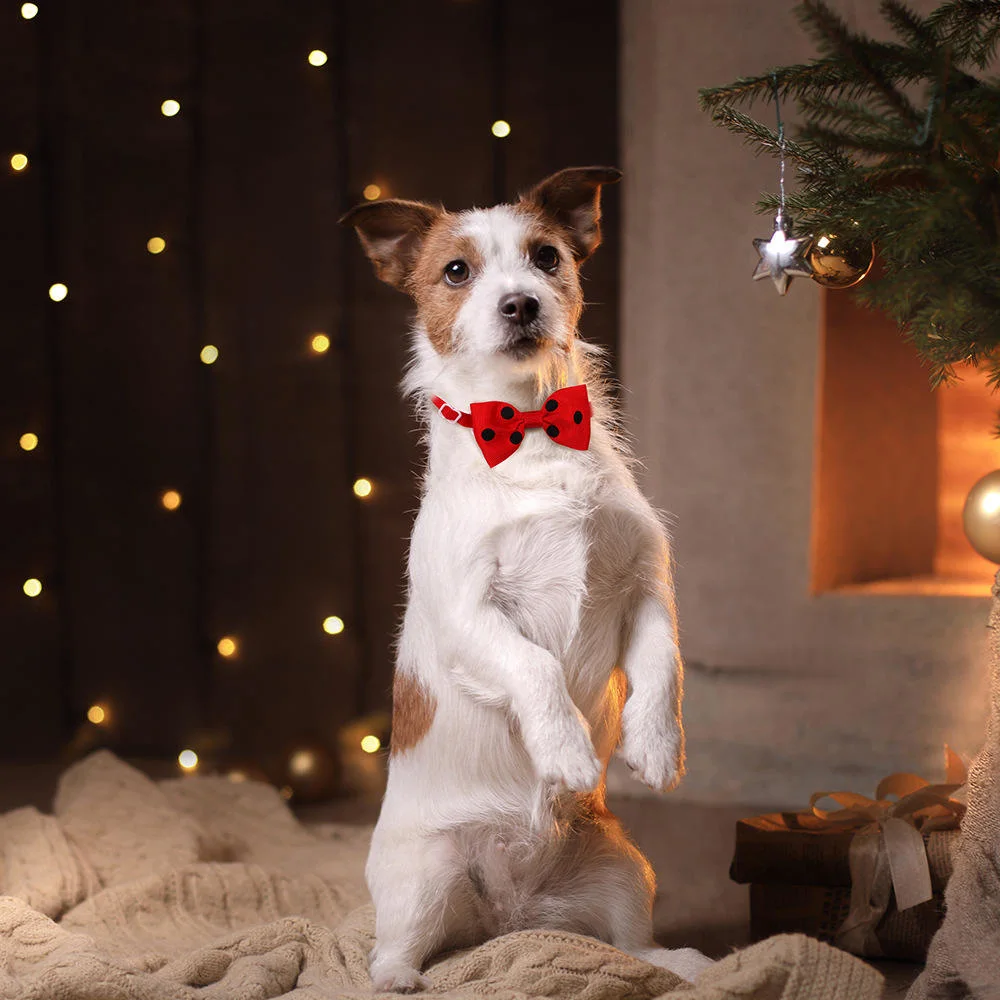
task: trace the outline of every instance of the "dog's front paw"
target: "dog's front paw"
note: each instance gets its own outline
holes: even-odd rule
[[[680,727],[663,720],[655,721],[632,718],[623,728],[623,735],[618,754],[632,771],[635,779],[658,791],[666,791],[676,786],[684,772],[684,755],[683,734]]]
[[[538,732],[531,734],[525,733],[525,743],[540,779],[558,788],[583,793],[592,791],[599,785],[603,768],[594,751],[592,743],[583,723],[575,718],[569,717],[564,720],[550,722]]]

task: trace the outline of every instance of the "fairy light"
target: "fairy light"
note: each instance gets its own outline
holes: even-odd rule
[[[362,194],[365,200],[372,201],[376,200],[381,196],[382,191],[379,185],[373,183],[365,186],[362,192]]]
[[[224,636],[218,642],[216,647],[219,654],[226,658],[231,658],[238,652],[238,645],[234,637],[230,636]]]
[[[179,101],[172,99],[167,99],[162,102],[160,108],[162,114],[167,117],[172,117],[178,114],[181,108]]]
[[[511,133],[511,125],[503,119],[494,121],[491,127],[491,131],[494,136],[498,138],[505,138]]]
[[[331,344],[329,336],[323,333],[318,333],[313,335],[310,341],[311,348],[315,353],[320,354],[326,353],[329,349]]]
[[[166,242],[164,238],[157,236],[149,238],[146,245],[147,251],[151,254],[158,254],[162,252],[166,249]]]
[[[184,749],[178,755],[177,760],[180,767],[185,771],[190,772],[197,768],[199,761],[197,753],[190,749]]]
[[[362,750],[366,753],[372,754],[378,751],[381,747],[381,742],[379,738],[372,734],[368,734],[361,739],[360,744]]]
[[[319,67],[325,65],[328,60],[327,52],[317,49],[313,49],[308,56],[308,60],[309,64],[315,67]]]
[[[289,759],[289,771],[293,774],[300,777],[307,776],[313,772],[316,766],[316,756],[311,750],[298,750],[293,753]]]
[[[42,591],[42,584],[40,580],[36,578],[29,578],[24,583],[22,588],[25,595],[30,598],[34,598],[40,595]]]
[[[25,451],[32,451],[37,448],[39,441],[38,436],[30,431],[21,435],[19,439],[19,446]]]
[[[337,616],[330,616],[325,618],[322,624],[323,629],[327,634],[334,635],[342,633],[345,628],[345,624],[341,618]]]
[[[169,511],[174,511],[182,504],[182,496],[177,490],[167,490],[161,494],[160,500],[163,507]]]
[[[26,20],[30,20],[35,18],[40,10],[35,3],[27,2],[22,4],[20,11],[22,18]]]
[[[371,496],[374,487],[371,481],[364,477],[356,479],[352,488],[355,496],[361,499],[365,499]]]
[[[209,344],[204,346],[201,350],[199,356],[201,361],[206,365],[211,365],[215,363],[219,356],[219,349],[214,345]]]
[[[54,283],[49,288],[48,294],[51,300],[55,302],[61,302],[68,296],[68,288],[66,284],[62,283]]]
[[[29,160],[26,154],[22,153],[13,153],[10,158],[10,165],[13,170],[19,172],[25,170],[29,164]]]
[[[94,704],[89,707],[87,711],[87,717],[88,721],[95,725],[100,725],[106,722],[108,717],[108,713],[105,707],[100,704]]]

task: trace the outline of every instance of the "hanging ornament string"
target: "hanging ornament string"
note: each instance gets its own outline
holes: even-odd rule
[[[786,212],[785,172],[786,166],[786,146],[784,126],[780,108],[780,91],[777,73],[772,73],[773,92],[776,112],[777,136],[779,156],[779,206],[774,222],[774,230],[770,239],[754,239],[753,244],[760,257],[752,276],[753,280],[772,279],[779,294],[785,295],[792,277],[811,277],[814,271],[807,258],[814,241],[812,236],[792,238],[792,223]]]

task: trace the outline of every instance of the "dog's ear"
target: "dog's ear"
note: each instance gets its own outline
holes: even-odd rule
[[[416,262],[423,240],[433,224],[443,213],[443,209],[418,202],[392,199],[362,204],[350,210],[339,220],[341,224],[354,227],[366,253],[373,263],[377,277],[395,287],[405,291],[407,278]]]
[[[616,182],[623,176],[617,168],[593,166],[564,169],[546,178],[521,197],[521,201],[553,218],[567,233],[577,259],[583,262],[601,243],[600,218],[600,194],[602,185]]]

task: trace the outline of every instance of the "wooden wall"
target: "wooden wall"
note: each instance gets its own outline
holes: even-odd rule
[[[120,751],[171,754],[180,746],[221,740],[257,754],[309,737],[326,741],[345,720],[386,705],[420,454],[411,416],[397,394],[409,311],[406,299],[375,280],[355,241],[335,220],[373,182],[387,195],[442,201],[451,208],[488,204],[565,165],[617,162],[617,11],[614,2],[536,4],[523,0],[397,0],[385,3],[249,0],[85,4],[80,0],[38,0],[39,15],[26,21],[17,2],[4,1],[0,11],[0,207],[5,229],[0,251],[0,756],[51,755],[77,733],[92,702],[109,707],[108,736]],[[617,192],[606,196],[607,244],[590,266],[584,334],[614,348],[617,306]],[[372,478],[376,492],[362,503],[350,487],[360,474]],[[226,634],[238,639],[238,655],[220,658],[215,643]],[[309,350],[310,336],[322,330],[334,343],[325,355]],[[327,615],[341,616],[346,630],[331,637],[320,626]],[[169,488],[183,494],[179,510],[166,511],[159,498]],[[511,121],[512,133],[501,141],[489,132],[497,116]],[[42,594],[31,600],[21,590],[29,576],[43,580]],[[24,452],[18,438],[29,430],[39,436],[38,448]],[[53,281],[69,286],[64,302],[48,299]],[[206,343],[220,350],[211,367],[198,360]],[[30,157],[23,172],[7,167],[15,151]],[[151,235],[168,241],[160,255],[145,251]],[[174,118],[159,113],[168,97],[182,104]],[[326,66],[308,64],[311,49],[328,52]]]

